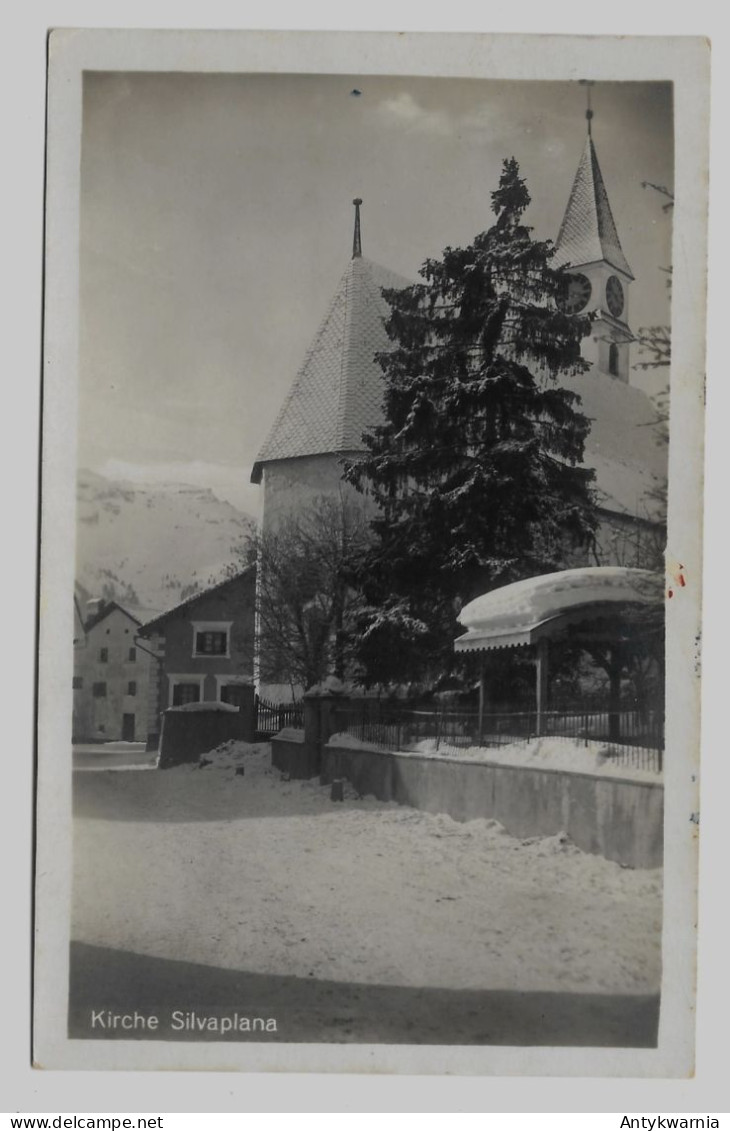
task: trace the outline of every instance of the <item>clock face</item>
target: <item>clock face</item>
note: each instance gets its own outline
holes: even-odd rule
[[[613,275],[608,278],[606,286],[606,298],[609,311],[614,317],[619,318],[623,312],[624,306],[624,293],[622,285],[617,276]]]
[[[569,277],[560,305],[565,312],[570,314],[577,313],[585,308],[591,298],[592,288],[590,280],[584,274],[576,273]]]

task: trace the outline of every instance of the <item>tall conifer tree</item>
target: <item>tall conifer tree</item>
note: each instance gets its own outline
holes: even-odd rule
[[[400,291],[384,291],[392,309],[387,328],[394,348],[378,357],[385,376],[385,422],[363,437],[368,451],[345,470],[347,479],[376,499],[375,544],[355,569],[368,605],[360,624],[359,655],[367,679],[385,681],[432,677],[450,666],[458,607],[480,593],[515,580],[562,568],[576,555],[587,555],[597,524],[590,470],[581,465],[589,421],[577,410],[578,397],[560,386],[558,377],[586,370],[579,345],[591,322],[562,310],[570,275],[551,266],[552,243],[536,241],[521,218],[531,199],[514,158],[506,160],[491,204],[497,221],[464,249],[447,248],[440,259],[426,261],[420,272],[424,282]]]

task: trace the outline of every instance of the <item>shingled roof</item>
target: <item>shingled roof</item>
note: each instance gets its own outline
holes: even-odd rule
[[[260,483],[265,462],[311,455],[363,451],[362,434],[382,421],[383,375],[374,355],[391,347],[384,325],[390,311],[380,289],[399,289],[411,285],[410,281],[362,257],[357,210],[353,256],[252,470],[251,481]],[[596,471],[596,485],[601,506],[611,512],[651,519],[658,518],[655,494],[666,478],[666,447],[659,442],[658,410],[641,390],[594,372],[571,378],[564,376],[560,383],[581,396],[581,409],[592,422],[586,443],[585,464]],[[557,242],[562,260],[578,264],[604,260],[633,278],[621,249],[592,141],[589,135]]]
[[[362,434],[382,420],[383,375],[374,354],[389,349],[390,343],[384,326],[390,310],[381,293],[381,289],[400,289],[411,285],[410,281],[363,257],[356,252],[342,278],[328,310],[318,330],[252,470],[251,481],[260,484],[264,464],[270,461],[326,453],[363,451]]]
[[[556,243],[555,266],[567,263],[577,266],[603,260],[633,280],[633,275],[621,247],[594,145],[589,132],[573,184],[568,203]]]
[[[659,495],[666,486],[667,470],[667,445],[662,440],[661,414],[658,408],[641,389],[596,371],[573,376],[562,375],[559,385],[581,396],[581,403],[575,407],[591,420],[591,428],[585,443],[584,464],[596,472],[595,486],[600,507],[615,514],[624,515],[655,522],[663,520],[662,506]]]

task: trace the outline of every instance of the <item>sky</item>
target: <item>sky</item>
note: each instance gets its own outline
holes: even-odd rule
[[[80,288],[79,465],[115,477],[148,482],[191,482],[211,489],[243,509],[256,514],[260,489],[248,482],[252,465],[351,256],[355,196],[361,197],[363,255],[416,281],[421,263],[449,246],[464,246],[492,223],[491,200],[505,157],[516,156],[533,199],[526,218],[539,238],[556,238],[585,139],[586,88],[574,83],[366,76],[87,73],[84,77],[80,217]],[[672,187],[673,149],[671,85],[659,83],[605,83],[592,87],[593,136],[623,248],[636,278],[630,293],[631,327],[669,323],[665,268],[670,264],[671,213],[662,210],[663,197],[642,187],[642,181]]]

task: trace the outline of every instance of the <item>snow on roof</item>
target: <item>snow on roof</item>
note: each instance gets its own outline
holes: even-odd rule
[[[622,381],[594,371],[572,377],[561,376],[560,385],[579,395],[582,403],[576,407],[591,420],[591,429],[586,441],[584,463],[596,472],[596,485],[601,506],[608,510],[652,521],[663,520],[661,503],[654,493],[666,485],[667,471],[667,446],[662,441],[658,408],[643,391]]]
[[[131,620],[136,626],[140,625],[141,621],[127,609],[114,600],[103,600],[97,611],[88,617],[84,626],[86,632],[89,632],[116,610],[120,612]]]
[[[603,260],[607,262],[630,278],[634,277],[621,247],[594,145],[589,133],[576,174],[566,210],[556,242],[557,251],[553,262],[557,265],[567,263],[577,266]]]
[[[251,480],[261,482],[262,464],[270,461],[323,453],[363,450],[362,433],[377,425],[382,418],[383,376],[374,354],[388,349],[391,345],[385,329],[389,309],[380,289],[401,289],[412,284],[408,280],[365,258],[358,256],[350,261],[324,319],[319,328],[253,468]]]
[[[166,708],[165,714],[170,713],[235,713],[239,712],[239,707],[222,701],[199,701]]]
[[[456,651],[504,647],[532,643],[537,629],[565,614],[585,610],[587,615],[598,606],[634,604],[657,605],[663,602],[663,578],[655,572],[625,567],[603,566],[564,570],[519,581],[483,594],[464,606],[457,619],[468,632],[455,641]]]

